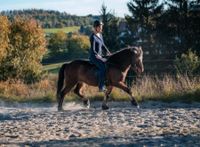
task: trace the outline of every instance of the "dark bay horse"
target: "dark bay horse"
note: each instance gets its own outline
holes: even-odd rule
[[[128,72],[130,68],[134,69],[136,73],[141,73],[144,71],[143,62],[143,52],[141,47],[128,47],[116,52],[110,56],[106,62],[106,81],[107,91],[105,92],[105,96],[102,105],[102,109],[108,109],[107,102],[108,98],[114,86],[121,89],[130,95],[131,103],[136,106],[139,107],[139,106],[135,98],[132,96],[131,89],[127,87],[125,83],[125,79]],[[81,97],[85,105],[89,105],[89,100],[84,97],[81,91],[81,89],[85,83],[89,85],[96,86],[98,86],[98,80],[97,69],[94,65],[90,64],[88,60],[74,60],[74,61],[62,65],[60,69],[59,74],[57,86],[57,92],[58,110],[63,110],[62,105],[65,96],[73,87],[74,89],[74,93]]]

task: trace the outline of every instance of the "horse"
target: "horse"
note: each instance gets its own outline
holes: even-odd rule
[[[125,83],[125,79],[127,75],[128,71],[132,68],[138,75],[144,71],[143,60],[143,52],[141,47],[129,46],[131,47],[124,48],[110,55],[105,63],[106,65],[106,85],[107,89],[104,94],[104,97],[102,105],[102,109],[104,110],[109,109],[107,102],[112,91],[113,87],[116,87],[123,90],[124,91],[128,94],[129,94],[132,105],[133,105],[139,108],[138,102],[137,101],[132,94],[131,90]],[[89,60],[73,60],[72,62],[66,63],[62,65],[59,71],[57,86],[57,93],[58,111],[62,111],[63,109],[62,105],[65,95],[69,92],[74,88],[74,93],[76,94],[82,99],[85,106],[89,106],[90,104],[89,99],[88,99],[83,95],[81,90],[85,84],[93,86],[98,86],[98,68],[94,65],[89,62]]]

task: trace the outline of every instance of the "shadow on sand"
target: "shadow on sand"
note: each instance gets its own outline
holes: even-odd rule
[[[138,136],[136,137],[132,136],[131,138],[117,137],[116,136],[112,137],[104,137],[84,138],[72,138],[68,140],[55,140],[36,142],[27,142],[17,143],[13,142],[5,143],[1,142],[0,144],[6,146],[14,146],[12,145],[19,146],[29,146],[34,147],[39,146],[60,147],[71,146],[69,147],[78,146],[94,146],[111,147],[115,146],[124,147],[143,146],[200,146],[200,136],[193,136],[189,135],[185,136],[179,136],[174,135],[170,136],[163,136],[151,137],[147,137],[143,138]]]

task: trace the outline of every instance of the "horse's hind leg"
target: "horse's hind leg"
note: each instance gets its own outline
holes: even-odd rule
[[[73,83],[74,84],[70,84],[68,83],[61,92],[58,99],[58,111],[62,111],[63,109],[63,107],[62,106],[65,95],[73,88],[75,84]]]
[[[102,105],[102,109],[105,110],[109,109],[108,104],[107,106],[107,102],[109,98],[110,94],[112,91],[113,87],[112,86],[108,86],[107,88],[107,92],[106,90],[104,98]]]
[[[78,83],[75,88],[74,91],[74,93],[78,95],[83,101],[84,106],[88,107],[89,108],[90,107],[90,103],[89,99],[85,98],[83,94],[82,93],[82,88],[84,87],[84,83]]]

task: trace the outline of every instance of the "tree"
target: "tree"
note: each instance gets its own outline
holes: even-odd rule
[[[22,18],[26,18],[30,19],[32,18],[38,21],[43,28],[47,28],[64,27],[78,25],[76,26],[85,25],[91,25],[92,23],[93,16],[81,16],[71,15],[65,12],[60,12],[51,10],[33,9],[25,9],[27,10],[22,10],[4,11],[0,12],[0,15],[4,15],[8,17],[10,21],[11,19],[12,21],[15,16],[18,16]]]
[[[186,54],[183,53],[180,58],[177,57],[175,61],[175,65],[177,73],[180,74],[188,74],[186,75],[191,76],[198,72],[199,72],[198,69],[200,66],[200,60],[196,53],[197,52],[192,52],[191,48]]]
[[[15,19],[10,26],[9,42],[9,46],[7,52],[8,52],[6,58],[3,60],[2,65],[0,68],[0,78],[1,80],[5,80],[9,78],[21,79],[25,81],[26,82],[32,82],[40,78],[42,71],[42,66],[40,62],[43,56],[46,51],[46,43],[44,33],[42,28],[33,20],[26,20],[19,18],[15,18]]]
[[[10,32],[9,23],[9,22],[6,16],[0,16],[0,23],[1,21],[0,26],[0,33],[1,31],[0,36],[0,67],[1,65],[2,60],[6,57],[7,51],[9,44],[9,39],[8,37]]]
[[[85,26],[81,25],[80,28],[79,32],[82,34],[89,36],[92,34],[92,26],[91,25]]]
[[[159,0],[132,0],[127,4],[128,8],[128,9],[131,14],[131,16],[128,15],[125,17],[127,21],[129,29],[130,34],[129,32],[130,37],[128,38],[133,38],[134,44],[138,44],[146,47],[143,47],[151,54],[155,53],[156,52],[155,47],[152,46],[154,42],[155,44],[156,28],[156,18],[160,16],[163,8],[163,5],[158,3]]]
[[[120,45],[119,36],[120,33],[119,32],[118,25],[119,19],[114,16],[115,15],[107,11],[107,7],[103,4],[101,10],[101,17],[104,25],[103,29],[103,33],[104,41],[107,46],[111,51],[115,51],[118,50]]]
[[[200,2],[197,0],[171,0],[167,2],[169,9],[168,11],[172,18],[176,18],[174,19],[170,19],[168,20],[168,24],[174,24],[169,26],[166,26],[174,32],[171,36],[173,39],[174,37],[173,43],[176,48],[177,52],[179,52],[179,54],[185,53],[191,48],[194,50],[199,50],[200,44],[200,40],[199,42],[200,36],[200,31],[199,27],[200,23],[200,8],[199,10]]]
[[[71,57],[76,57],[80,58],[81,56],[81,58],[85,56],[84,55],[88,54],[88,49],[89,51],[90,44],[88,36],[84,35],[77,34],[73,34],[67,38],[68,49],[68,53],[70,56]]]
[[[50,50],[50,54],[52,55],[56,55],[62,53],[67,50],[67,46],[66,42],[67,36],[65,33],[66,32],[61,31],[57,31],[59,32],[50,35],[50,37],[48,45],[48,49]]]

